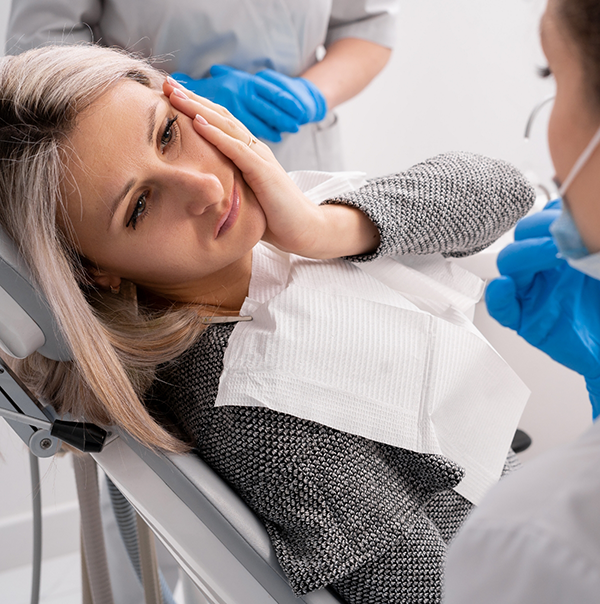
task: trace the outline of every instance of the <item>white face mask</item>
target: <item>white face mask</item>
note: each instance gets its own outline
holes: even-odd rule
[[[600,252],[590,254],[569,211],[563,202],[561,215],[550,227],[550,231],[554,239],[560,254],[574,268],[592,277],[600,280]],[[600,142],[600,127],[586,148],[575,163],[559,190],[560,198],[564,197],[568,188],[593,153]]]

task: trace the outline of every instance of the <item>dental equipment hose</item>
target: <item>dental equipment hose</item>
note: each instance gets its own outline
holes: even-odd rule
[[[41,486],[39,464],[38,457],[29,451],[32,496],[33,518],[33,550],[32,573],[31,596],[31,604],[39,604],[41,577],[42,537],[41,493]]]
[[[141,516],[136,515],[137,525],[143,588],[145,597],[145,604],[163,604],[158,575],[158,567],[154,537],[154,535]]]
[[[111,480],[106,476],[108,490],[113,510],[119,531],[129,558],[141,585],[144,585],[138,536],[137,515],[134,509],[129,502]],[[162,573],[159,568],[159,578],[163,604],[175,604],[175,601],[168,585]]]
[[[114,604],[106,554],[103,530],[100,511],[98,479],[96,461],[89,455],[74,455],[73,459],[78,496],[80,505],[82,545],[91,594],[93,604]]]

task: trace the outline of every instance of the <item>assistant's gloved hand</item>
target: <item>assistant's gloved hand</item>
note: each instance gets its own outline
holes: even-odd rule
[[[263,78],[224,65],[215,65],[210,69],[211,77],[195,80],[182,73],[172,73],[172,77],[193,92],[225,107],[256,136],[274,142],[281,142],[281,132],[297,132],[300,124],[307,122],[307,114],[301,103],[289,92]]]
[[[257,73],[256,76],[273,84],[278,86],[293,95],[302,106],[306,114],[306,119],[299,124],[321,121],[325,116],[327,112],[327,102],[323,95],[317,86],[309,80],[301,77],[291,77],[270,69],[266,69]]]
[[[486,291],[486,302],[490,315],[503,325],[515,330],[531,344],[549,355],[553,359],[579,373],[585,377],[595,417],[600,416],[600,282],[574,269],[564,260],[557,257],[557,249],[548,229],[560,212],[560,206],[552,202],[543,211],[521,220],[515,230],[515,242],[503,249],[498,256],[498,267],[502,276],[489,284]]]

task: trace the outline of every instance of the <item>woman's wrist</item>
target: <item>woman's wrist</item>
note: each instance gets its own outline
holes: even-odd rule
[[[326,204],[318,207],[322,212],[322,232],[319,237],[319,249],[315,251],[315,257],[324,259],[358,255],[373,252],[380,245],[380,234],[373,222],[359,209],[340,204]]]

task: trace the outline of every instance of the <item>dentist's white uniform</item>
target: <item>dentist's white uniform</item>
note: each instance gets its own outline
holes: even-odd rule
[[[600,421],[597,421],[584,435],[574,442],[551,451],[528,463],[521,469],[502,480],[490,492],[465,523],[448,552],[444,604],[598,604],[600,600]]]
[[[107,46],[117,46],[163,59],[157,66],[169,72],[182,72],[195,79],[206,77],[212,64],[225,64],[250,73],[269,68],[295,78],[315,63],[317,50],[342,38],[358,38],[391,48],[395,37],[395,15],[400,0],[13,0],[7,33],[6,54],[15,54],[44,43],[59,41],[95,41]],[[331,171],[342,170],[339,135],[335,114],[330,112],[322,122],[305,124],[297,134],[283,134],[283,141],[272,146],[277,157],[287,170],[305,169]]]

